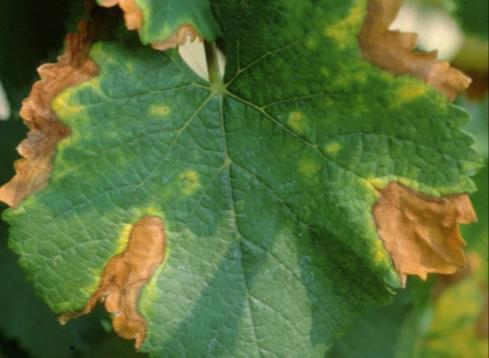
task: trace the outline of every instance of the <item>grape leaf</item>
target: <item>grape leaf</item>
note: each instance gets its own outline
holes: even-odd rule
[[[110,7],[118,5],[124,12],[125,22],[128,29],[133,30],[138,30],[141,41],[145,44],[151,44],[154,49],[164,50],[185,43],[188,39],[193,40],[197,38],[211,41],[215,39],[219,33],[219,28],[214,20],[208,0],[98,0],[97,1],[101,6]]]
[[[96,76],[59,94],[51,104],[57,117],[70,128],[70,135],[59,142],[48,186],[15,205],[4,214],[11,226],[10,243],[45,301],[56,313],[85,312],[106,282],[112,282],[106,308],[128,318],[122,334],[145,341],[141,349],[157,356],[182,356],[189,352],[213,356],[323,356],[334,340],[367,304],[388,302],[393,287],[400,287],[400,277],[378,234],[373,209],[389,184],[397,183],[429,201],[440,201],[439,197],[474,191],[474,185],[468,177],[480,167],[480,160],[470,148],[472,139],[458,129],[469,117],[428,85],[409,77],[395,77],[364,60],[356,38],[365,17],[366,1],[265,1],[253,3],[231,0],[212,2],[213,12],[221,30],[228,67],[222,83],[215,75],[209,84],[191,73],[175,51],[163,53],[142,47],[131,38],[95,42],[89,53],[98,70]],[[146,283],[139,296],[118,257],[141,258],[161,249],[161,240],[144,250],[132,250],[137,224],[148,217],[159,220],[157,232],[167,250],[164,264],[144,268]],[[144,331],[132,330],[136,313],[145,318]],[[134,306],[121,308],[122,301]]]

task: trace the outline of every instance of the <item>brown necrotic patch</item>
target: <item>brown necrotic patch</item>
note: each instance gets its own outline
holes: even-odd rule
[[[79,312],[63,314],[59,319],[61,323],[85,314],[90,313],[98,302],[103,302],[107,311],[113,314],[112,324],[116,333],[125,339],[135,339],[135,345],[138,350],[145,339],[147,327],[146,321],[137,309],[138,300],[142,289],[145,284],[152,276],[155,271],[164,261],[166,249],[166,239],[162,220],[156,217],[144,217],[134,224],[131,230],[129,239],[126,249],[121,253],[111,258],[104,269],[98,289],[91,297],[84,308]]]
[[[476,216],[469,197],[463,194],[444,197],[439,199],[423,196],[395,182],[391,183],[380,191],[380,197],[373,209],[373,213],[379,234],[390,256],[404,286],[407,275],[416,275],[425,280],[428,273],[452,274],[465,265],[465,258],[463,250],[465,243],[459,232],[459,224],[466,224],[475,221]],[[437,51],[427,53],[415,50],[417,34],[388,30],[402,6],[402,0],[369,0],[367,14],[359,36],[359,41],[363,56],[373,64],[396,75],[411,75],[419,78],[431,85],[451,100],[470,85],[471,80],[461,72],[453,68],[445,61],[437,61]]]
[[[69,128],[60,122],[51,108],[52,100],[66,88],[77,85],[88,80],[97,74],[97,66],[89,57],[88,52],[90,43],[86,24],[80,24],[80,33],[68,34],[64,54],[59,57],[57,63],[41,65],[38,70],[41,80],[35,83],[29,96],[23,103],[20,114],[26,124],[30,129],[25,140],[21,142],[17,149],[23,158],[15,162],[16,175],[7,183],[0,188],[0,200],[10,206],[15,207],[25,198],[29,195],[40,190],[46,186],[52,170],[52,162],[56,152],[56,145],[64,138],[69,135]]]
[[[452,274],[465,265],[464,247],[465,243],[460,233],[459,224],[467,224],[476,220],[476,216],[468,195],[456,195],[439,198],[434,198],[421,195],[393,181],[386,187],[380,191],[380,197],[373,209],[374,216],[380,236],[386,249],[390,255],[403,284],[407,275],[416,275],[423,279],[427,278],[427,273]]]
[[[390,30],[389,27],[396,17],[402,5],[402,0],[369,0],[367,15],[359,36],[359,41],[363,57],[373,64],[394,74],[399,75],[409,74],[422,79],[452,100],[470,85],[471,80],[460,71],[451,67],[447,61],[437,61],[437,51],[427,52],[416,51],[417,34]]]

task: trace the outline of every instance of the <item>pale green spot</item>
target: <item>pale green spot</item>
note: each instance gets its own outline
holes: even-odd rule
[[[143,289],[142,295],[144,295],[144,299],[141,299],[141,305],[142,310],[147,311],[152,304],[153,299],[157,298],[159,290],[158,285],[158,279],[164,268],[169,257],[171,253],[170,249],[167,244],[164,260],[158,267],[154,272],[150,278],[146,283]]]
[[[74,117],[78,120],[86,118],[86,104],[80,104],[80,102],[74,91],[70,88],[68,88],[55,97],[51,104],[51,108],[56,114],[58,118],[70,118]],[[100,87],[100,80],[98,77],[94,77],[76,86],[78,91],[88,90],[102,97],[106,97],[106,94],[103,93]]]
[[[125,66],[127,72],[131,74],[132,73],[134,72],[134,65],[131,63],[126,63]]]
[[[171,111],[169,107],[164,105],[151,105],[148,109],[148,113],[152,116],[163,117],[168,116]]]
[[[321,75],[325,76],[326,77],[331,77],[331,73],[330,70],[326,67],[321,67],[320,70]]]
[[[305,42],[305,45],[307,49],[312,50],[316,49],[318,45],[318,38],[315,36],[311,36],[307,38]]]
[[[78,116],[85,111],[84,106],[77,106],[70,103],[72,98],[72,91],[63,91],[52,101],[51,106],[54,112],[60,116],[60,115],[64,117],[67,116],[71,117],[72,116]]]
[[[339,21],[331,25],[329,24],[325,27],[324,32],[325,35],[335,41],[339,48],[343,48],[349,45],[354,41],[356,45],[356,38],[357,30],[363,22],[364,18],[365,8],[366,3],[365,0],[358,0],[352,7],[348,15]]]
[[[366,186],[370,189],[375,188],[373,189],[379,190],[379,191],[383,189],[391,182],[396,181],[401,182],[402,178],[397,177],[393,176],[386,176],[382,177],[368,177],[364,179]],[[411,187],[412,188],[417,185],[417,183],[413,183],[410,179],[408,184],[405,179],[403,184]],[[378,193],[376,193],[377,195],[378,197]]]
[[[305,157],[299,162],[299,166],[298,168],[300,173],[305,176],[309,178],[316,176],[319,172],[321,168],[321,162],[311,158]]]
[[[351,73],[351,77],[352,81],[357,82],[362,84],[367,82],[368,78],[368,74],[366,71],[362,70],[356,70],[358,71],[353,71],[353,73]]]
[[[383,244],[380,239],[373,242],[374,247],[373,256],[373,260],[376,265],[383,266],[389,266],[390,264],[390,259],[387,255],[384,247]]]
[[[332,75],[329,73],[324,74],[333,78],[332,84],[336,87],[344,89],[351,88],[352,84],[358,83],[359,84],[365,84],[368,80],[368,72],[360,68],[352,70],[348,68],[344,67],[340,65],[339,73],[333,73]]]
[[[428,86],[424,83],[420,81],[414,80],[409,80],[400,86],[396,91],[396,97],[395,95],[396,100],[394,103],[397,107],[403,104],[411,101],[415,99],[426,95],[428,91]]]
[[[26,212],[26,210],[25,206],[17,206],[19,207],[14,207],[9,211],[9,215],[13,216],[22,215]]]
[[[327,154],[334,155],[335,155],[340,151],[342,147],[339,143],[335,142],[333,143],[332,143],[325,145],[324,150]]]
[[[181,186],[181,193],[186,196],[192,195],[195,191],[199,189],[201,185],[199,175],[196,171],[188,169],[179,175],[179,179]]]
[[[288,125],[295,131],[301,134],[304,130],[304,123],[303,116],[302,112],[296,111],[290,114],[288,118]]]
[[[92,282],[87,286],[81,288],[81,291],[86,293],[86,294],[90,296],[96,292],[96,291],[99,287],[103,270],[92,269],[88,269],[89,273],[92,278]]]
[[[164,214],[162,210],[161,211],[157,205],[151,205],[153,206],[149,206],[144,209],[140,211],[139,217],[147,216],[151,216],[158,217],[162,219],[164,218]]]
[[[477,171],[481,169],[481,165],[480,163],[476,163],[466,161],[462,163],[462,169],[467,172],[473,171],[473,172]]]
[[[117,239],[117,244],[114,255],[116,255],[121,253],[126,249],[130,238],[130,234],[132,229],[133,224],[124,224],[120,233]]]
[[[57,144],[57,151],[60,153],[65,149],[63,148],[67,148],[71,146],[75,143],[80,140],[80,136],[78,132],[74,132],[72,131],[69,136],[66,137],[61,141]]]
[[[440,197],[452,194],[458,192],[462,192],[467,191],[466,187],[469,187],[474,184],[469,180],[449,186],[440,186],[435,189],[434,187],[423,184],[415,180],[405,177],[395,176],[374,177],[367,177],[363,179],[364,187],[376,191],[376,196],[379,196],[378,191],[384,189],[390,182],[397,182],[415,191],[420,192],[435,197]]]
[[[104,63],[103,64],[104,66],[108,64],[117,64],[117,61],[112,54],[105,50],[104,46],[100,43],[95,43],[90,49],[90,57],[94,59],[98,59],[102,58]]]

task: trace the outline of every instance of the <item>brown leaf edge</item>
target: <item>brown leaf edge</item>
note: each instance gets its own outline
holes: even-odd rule
[[[451,67],[447,61],[437,61],[437,50],[428,53],[415,50],[418,34],[412,33],[388,30],[389,26],[395,19],[402,5],[403,0],[369,0],[366,18],[359,35],[359,42],[363,57],[373,64],[394,74],[399,75],[409,74],[422,79],[453,101],[458,94],[466,89],[471,84],[471,79],[458,70]]]
[[[104,7],[108,7],[119,6],[124,13],[125,24],[128,30],[138,30],[142,27],[144,19],[144,15],[140,8],[136,4],[135,0],[105,0],[100,5]],[[162,41],[150,43],[153,49],[164,51],[184,44],[188,41],[192,42],[196,40],[202,41],[201,37],[193,26],[189,24],[183,24],[168,38]]]
[[[404,286],[408,275],[416,275],[425,280],[430,273],[452,274],[465,265],[465,258],[463,250],[465,243],[460,234],[459,224],[469,224],[477,219],[469,197],[465,194],[455,195],[442,198],[433,198],[422,195],[396,182],[390,182],[386,187],[379,190],[379,198],[372,210],[378,233],[386,250],[389,254]],[[411,75],[419,78],[431,85],[450,100],[454,100],[456,96],[470,85],[471,80],[460,71],[451,67],[447,61],[437,61],[437,51],[426,53],[415,50],[417,34],[389,30],[390,25],[396,17],[402,5],[403,0],[369,0],[366,17],[358,38],[363,57],[371,63],[396,75]]]
[[[452,274],[465,266],[466,261],[463,248],[466,244],[460,233],[459,224],[469,224],[477,219],[469,197],[465,194],[448,196],[441,198],[435,198],[422,195],[396,182],[392,182],[380,191],[380,196],[373,208],[373,212],[379,235],[392,259],[396,270],[400,276],[401,282],[405,287],[407,275],[416,275],[425,280],[429,273]]]
[[[41,65],[38,70],[41,80],[35,83],[29,96],[23,103],[20,114],[29,128],[28,137],[19,145],[18,150],[23,157],[15,163],[16,175],[7,183],[0,188],[0,200],[12,207],[16,206],[28,196],[42,189],[47,185],[52,169],[52,164],[58,143],[70,134],[70,129],[59,120],[51,108],[52,101],[65,89],[85,82],[98,74],[98,67],[89,57],[89,50],[97,25],[82,21],[79,26],[79,33],[68,34],[66,38],[65,51],[58,59],[58,63]],[[60,323],[65,323],[69,320],[90,312],[98,301],[104,301],[107,311],[114,314],[113,325],[115,332],[124,338],[135,339],[135,345],[138,350],[146,334],[146,321],[138,312],[136,307],[141,289],[157,268],[163,261],[166,247],[163,222],[156,217],[144,217],[133,226],[127,246],[124,252],[111,258],[104,269],[99,287],[89,300],[82,311],[64,314],[59,317]]]
[[[29,195],[40,190],[46,186],[52,170],[52,161],[56,152],[56,146],[61,140],[69,135],[70,131],[68,127],[61,123],[51,108],[51,101],[66,88],[85,82],[97,74],[97,65],[89,58],[88,51],[90,42],[87,23],[80,23],[79,28],[79,33],[72,33],[67,35],[65,46],[65,52],[59,57],[57,63],[41,65],[38,70],[41,80],[35,83],[28,98],[24,100],[20,111],[20,115],[29,129],[26,139],[16,148],[22,157],[14,163],[16,174],[9,182],[0,187],[0,200],[11,207],[15,207]]]
[[[151,277],[155,271],[164,261],[166,249],[166,238],[162,220],[156,217],[147,216],[141,219],[133,225],[126,249],[122,253],[111,258],[104,269],[98,289],[91,297],[84,308],[80,312],[66,313],[58,317],[62,325],[69,320],[91,312],[98,302],[103,302],[107,311],[113,314],[112,324],[115,331],[119,336],[128,339],[135,339],[136,350],[140,348],[145,338],[147,327],[146,322],[137,309],[137,304],[141,290],[145,284]]]

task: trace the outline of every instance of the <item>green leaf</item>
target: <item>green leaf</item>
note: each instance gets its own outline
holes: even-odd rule
[[[56,313],[81,310],[97,288],[107,261],[126,247],[128,229],[143,216],[158,216],[164,221],[168,256],[141,292],[138,308],[149,324],[143,350],[159,356],[207,355],[221,357],[295,356],[322,357],[334,341],[366,306],[390,301],[392,287],[399,287],[399,278],[378,236],[372,210],[381,189],[394,180],[422,193],[437,196],[474,191],[474,186],[468,177],[481,165],[470,147],[472,139],[458,129],[469,117],[430,87],[413,78],[392,76],[362,60],[356,36],[364,18],[366,1],[275,1],[247,2],[229,0],[212,2],[214,15],[221,29],[227,64],[224,81],[207,84],[191,73],[175,52],[163,53],[139,46],[136,41],[109,41],[94,43],[90,55],[100,68],[96,77],[59,95],[51,104],[59,118],[71,128],[71,136],[60,143],[49,185],[4,214],[11,227],[10,242],[42,297]]]

